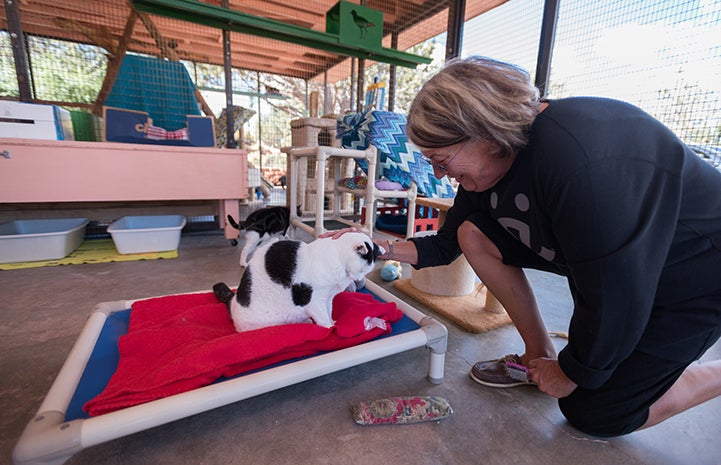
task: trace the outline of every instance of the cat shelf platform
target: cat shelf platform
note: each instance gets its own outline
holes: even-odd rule
[[[86,448],[291,385],[398,353],[424,346],[429,349],[428,381],[439,385],[443,380],[445,355],[447,344],[447,330],[443,325],[402,301],[381,287],[369,281],[364,291],[381,301],[394,302],[403,315],[401,319],[391,324],[391,332],[365,342],[340,349],[292,359],[263,368],[257,368],[235,376],[229,376],[199,387],[125,407],[97,411],[93,417],[83,411],[83,405],[90,405],[118,383],[113,374],[122,371],[118,367],[118,341],[127,344],[128,326],[137,330],[137,318],[130,323],[131,308],[137,312],[136,302],[146,302],[153,299],[106,302],[96,306],[35,416],[28,423],[13,452],[13,464],[18,465],[62,464],[76,453]],[[164,297],[201,299],[208,291]]]

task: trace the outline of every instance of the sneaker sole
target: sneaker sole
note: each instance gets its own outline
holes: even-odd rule
[[[535,383],[525,382],[518,381],[509,383],[495,383],[487,381],[482,380],[478,378],[473,375],[472,370],[469,374],[472,380],[479,384],[491,387],[500,388],[509,388],[528,385],[535,385]]]

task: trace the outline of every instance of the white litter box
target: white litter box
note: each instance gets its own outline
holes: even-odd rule
[[[113,222],[107,229],[110,234],[119,253],[125,254],[169,251],[178,249],[181,232],[186,223],[186,218],[181,215],[157,215],[155,216],[125,216]]]
[[[61,259],[77,249],[84,240],[85,230],[89,221],[85,218],[65,218],[61,219],[39,219],[17,220],[0,224],[0,263],[24,262]]]

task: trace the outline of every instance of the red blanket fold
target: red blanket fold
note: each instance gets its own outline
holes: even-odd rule
[[[128,333],[119,339],[120,358],[117,369],[102,393],[86,403],[83,409],[94,416],[187,391],[212,383],[219,378],[232,376],[294,358],[352,346],[375,338],[391,331],[390,324],[402,318],[402,313],[395,304],[378,302],[367,294],[343,292],[335,297],[333,304],[334,328],[325,328],[312,324],[293,324],[270,327],[240,333],[235,330],[227,308],[212,293],[190,294],[161,297],[136,302],[132,305]]]

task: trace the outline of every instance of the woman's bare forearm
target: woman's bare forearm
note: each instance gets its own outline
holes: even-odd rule
[[[418,260],[418,255],[416,247],[414,243],[410,241],[395,242],[391,241],[376,241],[375,242],[386,250],[386,254],[380,256],[379,258],[389,260],[395,260],[413,265],[417,264]]]

